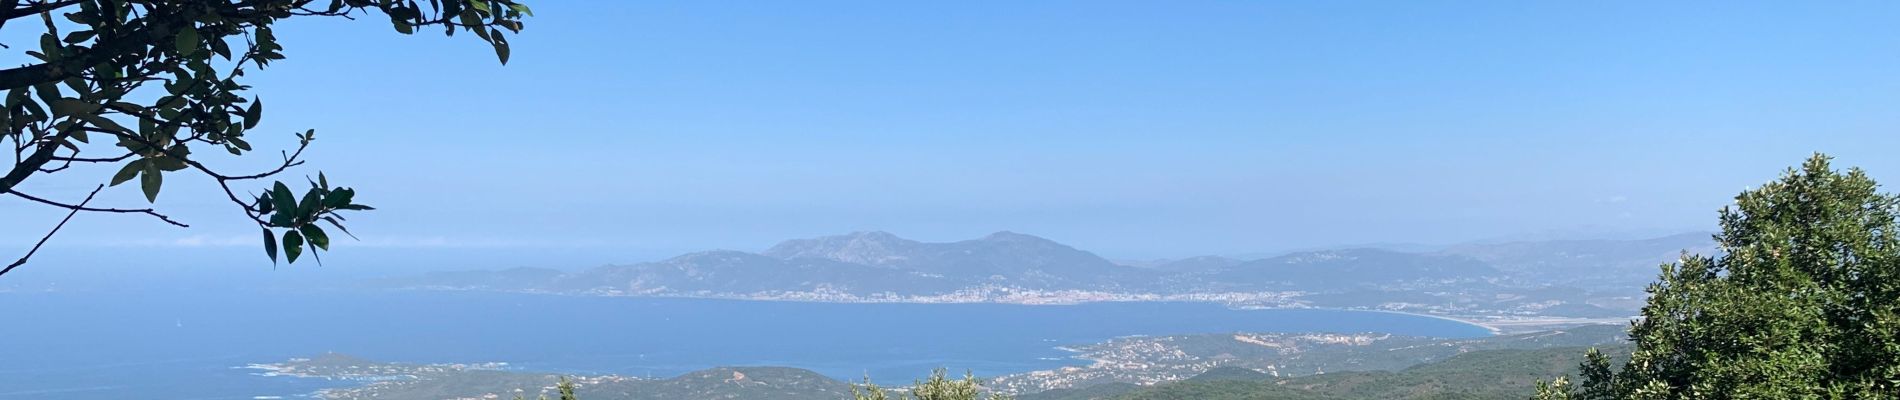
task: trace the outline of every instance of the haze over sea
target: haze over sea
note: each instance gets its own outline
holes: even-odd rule
[[[1201,303],[1102,303],[1066,306],[1034,306],[987,304],[850,304],[561,296],[463,292],[241,289],[225,290],[0,293],[0,315],[10,316],[0,335],[0,399],[34,399],[56,396],[67,399],[247,399],[253,396],[294,396],[349,383],[253,375],[256,371],[236,367],[334,351],[379,360],[414,362],[508,362],[519,369],[661,377],[721,365],[765,365],[807,368],[844,380],[865,376],[899,382],[938,366],[989,376],[1078,364],[1057,346],[1089,343],[1119,336],[1242,331],[1367,331],[1447,337],[1488,335],[1487,329],[1450,320],[1390,313],[1319,310],[1237,310]]]

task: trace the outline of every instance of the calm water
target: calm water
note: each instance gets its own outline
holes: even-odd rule
[[[259,377],[236,367],[334,351],[376,359],[418,362],[504,361],[532,370],[665,376],[718,365],[780,365],[812,369],[839,378],[854,379],[868,373],[877,380],[906,381],[939,366],[991,375],[1079,364],[1054,346],[1090,343],[1118,336],[1243,331],[1370,331],[1445,337],[1471,337],[1489,334],[1482,328],[1450,321],[1397,314],[1316,310],[1231,310],[1205,303],[1113,303],[1067,306],[1031,306],[968,304],[837,304],[671,299],[605,298],[446,292],[201,292],[125,294],[0,293],[0,399],[246,399],[260,395],[296,396],[339,383],[305,379]]]

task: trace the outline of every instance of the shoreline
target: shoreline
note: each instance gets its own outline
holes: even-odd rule
[[[1287,292],[1171,294],[1084,292],[1101,296],[1055,300],[1039,297],[1006,297],[1001,298],[945,296],[881,297],[832,297],[769,295],[729,295],[582,293],[529,290],[497,290],[478,288],[410,287],[389,290],[422,291],[484,292],[516,294],[649,299],[688,299],[829,304],[987,304],[1033,306],[1066,306],[1105,303],[1201,303],[1218,305],[1235,310],[1317,310],[1374,312],[1431,318],[1465,324],[1484,329],[1494,335],[1540,331],[1583,325],[1624,324],[1637,317],[1581,317],[1530,315],[1452,315],[1395,310],[1311,306],[1299,301],[1292,301]],[[1273,298],[1276,302],[1231,301],[1236,296],[1249,296],[1253,299]]]
[[[1094,303],[1205,303],[1234,311],[1267,310],[1296,310],[1374,312],[1449,321],[1484,329],[1487,335],[1434,336],[1446,340],[1480,339],[1527,332],[1513,330],[1531,327],[1567,326],[1625,320],[1617,318],[1470,316],[1440,315],[1406,311],[1302,306],[1288,307],[1271,307],[1236,305],[1210,301],[1168,300],[1130,300],[1090,301],[1061,304],[1039,303],[1017,303],[1001,301],[929,302],[899,301],[855,302],[776,298],[743,298],[703,296],[602,295],[553,292],[454,290],[464,292],[481,292],[523,295],[555,295],[575,297],[613,297],[655,299],[709,300],[735,302],[850,303],[952,304],[989,304],[1027,306],[1078,305]],[[1151,334],[1119,336],[1086,343],[1044,343],[1048,348],[1058,351],[1063,355],[1037,360],[1053,362],[1061,366],[1036,368],[1025,371],[996,374],[994,378],[1064,373],[1073,369],[1094,368],[1113,360],[1085,356],[1083,347],[1101,345],[1120,338],[1157,335],[1221,334],[1229,332],[1156,332]],[[254,371],[254,376],[336,380],[339,384],[335,387],[304,394],[324,398],[326,391],[339,390],[344,391],[370,388],[383,381],[380,376],[364,375],[344,377],[330,374],[314,375],[278,368],[269,368],[280,363],[252,363],[243,367]],[[415,364],[410,366],[453,366],[458,367],[483,366],[489,369],[534,372],[507,368],[501,363]],[[1375,331],[1251,331],[1287,334],[1356,334],[1379,333]],[[766,365],[808,369],[812,367],[773,363]],[[599,376],[619,376],[612,373],[605,373]],[[594,375],[601,372],[590,372],[583,375]],[[833,379],[848,380],[832,375]],[[305,361],[292,358],[290,362]],[[718,368],[710,363],[707,368]]]
[[[1473,319],[1468,319],[1452,316],[1438,315],[1392,310],[1350,309],[1342,308],[1335,310],[1348,311],[1362,311],[1386,313],[1431,318],[1461,323],[1485,329],[1493,336],[1505,334],[1505,330],[1499,327],[1495,326]],[[1565,318],[1563,317],[1553,317],[1556,318]]]

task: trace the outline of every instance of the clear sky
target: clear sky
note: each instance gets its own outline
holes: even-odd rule
[[[1900,9],[1892,2],[1626,2],[1015,1],[901,2],[675,2],[542,0],[504,68],[473,38],[402,37],[377,20],[290,22],[278,30],[290,58],[251,76],[268,109],[255,144],[287,146],[290,133],[316,127],[320,137],[303,172],[360,188],[359,200],[382,209],[352,219],[361,242],[338,241],[336,254],[382,250],[512,254],[518,262],[634,262],[696,248],[761,249],[781,239],[880,229],[920,240],[958,240],[1004,229],[1040,235],[1119,259],[1250,253],[1302,247],[1385,242],[1445,243],[1549,231],[1644,232],[1707,230],[1728,198],[1821,150],[1891,181],[1900,181]],[[234,252],[262,263],[257,234],[202,178],[171,178],[158,204],[195,227],[183,230],[133,216],[82,215],[51,251],[91,254],[170,246]],[[29,242],[61,214],[7,197],[0,202],[7,244]],[[75,200],[111,169],[31,180],[35,193]],[[142,205],[136,186],[113,188],[102,204]]]

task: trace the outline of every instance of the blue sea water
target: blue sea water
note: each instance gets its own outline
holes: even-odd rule
[[[0,399],[249,399],[255,396],[295,396],[350,383],[286,377],[265,377],[238,367],[334,351],[373,359],[412,362],[508,362],[522,369],[578,373],[613,373],[661,377],[720,365],[769,365],[807,368],[846,380],[869,375],[877,380],[904,382],[937,367],[994,375],[1080,364],[1056,346],[1086,344],[1120,336],[1249,331],[1381,332],[1438,337],[1472,337],[1490,334],[1483,328],[1448,320],[1388,313],[1323,310],[1236,310],[1202,303],[1104,303],[1058,306],[975,304],[854,304],[586,297],[463,292],[319,291],[274,291],[261,289],[60,293],[0,293]]]

